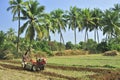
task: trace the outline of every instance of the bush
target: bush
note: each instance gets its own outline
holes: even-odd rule
[[[96,50],[97,44],[94,40],[93,42],[93,39],[88,39],[87,42],[80,42],[79,45],[80,43],[80,48],[86,50],[90,51],[92,53],[96,53],[97,51]]]
[[[115,50],[120,51],[120,44],[111,43],[112,44],[109,44],[110,51],[111,50]]]
[[[102,55],[107,56],[115,56],[119,54],[116,50],[112,50],[114,51],[108,51],[104,52],[104,54]]]
[[[108,45],[107,42],[102,42],[98,44],[97,47],[97,51],[102,52],[104,52],[110,50]]]
[[[74,45],[73,46],[72,42],[68,41],[70,42],[67,42],[65,46],[67,50],[68,49],[73,49]]]
[[[14,57],[13,53],[12,55],[10,51],[6,50],[4,51],[0,51],[0,59],[13,59]]]

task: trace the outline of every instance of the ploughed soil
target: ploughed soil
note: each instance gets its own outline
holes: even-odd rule
[[[93,68],[83,67],[67,66],[61,66],[53,64],[47,64],[45,68],[59,69],[64,70],[80,71],[82,71],[94,72],[97,74],[89,75],[85,76],[87,77],[91,80],[120,80],[120,71],[119,69],[115,70],[109,69]],[[83,79],[72,77],[63,75],[58,73],[50,72],[44,70],[44,71],[35,72],[29,71],[28,70],[29,74],[33,74],[34,72],[35,76],[41,76],[39,75],[48,76],[50,77],[46,77],[45,76],[46,80],[56,80],[52,78],[54,77],[59,78],[63,78],[69,80],[83,80]],[[9,69],[19,71],[21,72],[25,70],[20,66],[21,63],[17,61],[4,60],[5,61],[1,60],[3,61],[0,61],[0,69],[4,70]],[[26,72],[25,74],[27,74]]]

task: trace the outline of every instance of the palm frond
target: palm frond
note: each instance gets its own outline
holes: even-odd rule
[[[22,34],[26,29],[29,22],[28,20],[27,22],[22,25],[24,26],[21,26],[19,33]]]

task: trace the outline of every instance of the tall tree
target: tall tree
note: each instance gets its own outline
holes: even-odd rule
[[[116,12],[118,15],[118,22],[120,25],[120,4],[115,4],[113,9],[112,7],[112,10]]]
[[[20,29],[20,33],[24,33],[22,32],[26,31],[25,37],[29,40],[30,40],[30,46],[32,41],[35,37],[35,34],[37,34],[37,37],[41,38],[40,39],[44,37],[45,36],[47,31],[43,28],[45,27],[41,25],[44,23],[42,22],[44,17],[43,18],[44,12],[43,14],[44,8],[44,6],[39,6],[39,3],[35,0],[36,1],[30,0],[28,1],[26,1],[26,11],[23,12],[23,14],[26,18],[26,21]]]
[[[82,9],[82,16],[83,18],[82,19],[83,23],[82,21],[83,27],[83,31],[85,28],[85,43],[88,39],[88,31],[92,30],[91,29],[91,26],[94,24],[92,14],[89,8],[85,8],[87,9]]]
[[[115,12],[114,12],[110,10],[106,10],[104,13],[102,22],[103,24],[103,35],[107,34],[106,35],[107,40],[108,39],[113,37],[117,37],[120,33],[119,25],[118,21],[118,17],[117,14],[119,13]]]
[[[62,30],[66,31],[65,30],[66,25],[66,21],[64,17],[64,13],[63,10],[59,9],[56,10],[52,11],[51,13],[52,21],[52,25],[54,28],[55,29],[59,32],[57,33],[60,34],[60,43],[61,45],[61,40],[62,40],[64,44],[64,38],[63,37]]]
[[[52,41],[51,40],[50,32],[55,33],[54,29],[52,25],[52,20],[51,15],[46,13],[45,15],[44,24],[45,29],[46,28],[48,35],[47,33],[47,37],[48,41]]]
[[[76,40],[76,30],[77,28],[81,29],[82,28],[81,23],[81,9],[80,9],[76,7],[70,7],[70,11],[68,11],[68,21],[69,29],[70,27],[73,31],[74,29],[74,34],[75,44],[75,46],[77,41]]]
[[[101,22],[103,14],[103,13],[100,9],[96,8],[95,7],[93,11],[92,9],[92,16],[94,24],[92,26],[91,30],[94,30],[94,38],[96,42],[98,40],[98,44],[99,42],[99,37],[98,30],[101,30],[102,28]],[[97,40],[96,39],[97,37]]]
[[[13,15],[13,19],[14,21],[17,16],[18,18],[18,33],[17,46],[17,53],[19,49],[19,43],[20,31],[19,33],[20,27],[20,22],[21,12],[23,9],[23,4],[24,4],[23,0],[11,0],[9,1],[10,7],[7,8],[7,11],[12,10]]]
[[[120,4],[114,4],[114,8],[110,8],[114,11],[120,12]]]

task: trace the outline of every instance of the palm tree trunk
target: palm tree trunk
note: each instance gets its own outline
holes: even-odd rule
[[[96,29],[94,29],[94,39],[96,42]]]
[[[97,38],[99,44],[99,34],[97,29]]]
[[[28,50],[31,55],[31,48],[32,40],[30,40],[29,46]]]
[[[63,42],[64,45],[64,39],[61,31],[61,38]]]
[[[19,17],[18,24],[18,33],[17,46],[17,52],[19,52],[19,43],[20,31],[20,10],[18,13],[18,19]]]
[[[61,52],[61,45],[62,43],[61,42],[62,38],[61,40],[61,33],[60,35],[60,42],[59,49]]]
[[[87,32],[87,38],[86,36],[88,42],[88,30]]]
[[[85,36],[84,40],[86,43],[86,35],[87,31],[85,31]]]
[[[88,38],[88,33],[86,29],[85,31],[85,42],[87,42]]]
[[[75,44],[75,46],[77,41],[76,40],[76,28],[74,28],[74,34]]]
[[[48,32],[48,41],[50,42],[51,41],[50,32],[49,28],[47,28]]]

